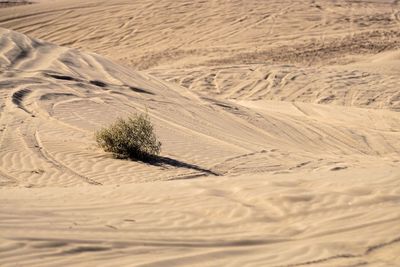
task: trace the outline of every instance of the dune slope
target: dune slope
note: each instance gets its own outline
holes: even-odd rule
[[[55,0],[0,10],[0,53],[0,266],[261,266],[284,267],[307,266],[396,266],[400,259],[400,78],[400,59],[398,45],[399,5],[397,1],[270,1],[268,5],[255,1],[95,1]],[[147,111],[163,144],[161,156],[157,162],[149,163],[114,159],[95,145],[94,132],[119,117]]]
[[[398,243],[399,160],[399,117],[396,112],[299,103],[269,102],[238,100],[234,102],[194,94],[187,89],[117,65],[95,54],[88,54],[29,38],[21,34],[3,29],[1,33],[1,161],[1,266],[83,265],[112,266],[197,266],[297,266],[308,265],[329,266],[367,264],[380,267],[385,262],[396,262]],[[136,111],[143,111],[147,107],[164,147],[162,160],[156,165],[113,159],[98,149],[93,142],[93,131],[117,118]],[[155,182],[207,176],[192,182]]]
[[[305,162],[311,168],[328,165],[331,158],[343,157],[352,162],[362,158],[381,161],[383,157],[397,160],[399,148],[399,119],[397,113],[381,110],[373,111],[354,108],[340,108],[333,106],[307,105],[300,103],[271,103],[266,105],[256,101],[246,102],[228,102],[194,94],[186,89],[150,76],[131,71],[94,54],[87,54],[32,39],[12,31],[2,30],[2,104],[2,162],[1,171],[7,179],[3,182],[38,186],[48,185],[104,184],[122,182],[175,179],[196,175],[214,175],[245,172],[252,169],[246,162],[253,161],[256,169],[268,171],[285,171]],[[147,107],[164,147],[163,153],[165,160],[163,167],[111,159],[98,150],[93,141],[93,132],[120,116],[125,116],[133,112],[144,112]],[[238,164],[247,166],[238,168]]]

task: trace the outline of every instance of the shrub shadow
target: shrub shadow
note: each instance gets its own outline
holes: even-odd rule
[[[180,168],[184,168],[202,172],[206,174],[216,176],[220,176],[220,174],[211,170],[203,168],[197,165],[192,164],[177,160],[169,157],[161,156],[151,156],[153,157],[149,157],[141,161],[154,166],[170,166]]]

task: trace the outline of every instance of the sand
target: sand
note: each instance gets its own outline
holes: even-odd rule
[[[395,1],[198,1],[99,1],[50,0],[30,5],[11,6],[0,9],[0,246],[0,266],[381,266],[397,266],[400,259],[400,5]],[[158,164],[115,159],[96,146],[94,132],[117,118],[145,110],[149,113],[157,134],[163,145]]]

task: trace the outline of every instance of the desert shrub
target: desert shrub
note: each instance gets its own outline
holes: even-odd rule
[[[115,158],[127,158],[141,160],[148,160],[159,154],[161,150],[161,142],[158,141],[154,132],[153,126],[147,114],[134,114],[126,119],[119,118],[109,126],[100,130],[95,133],[96,140],[99,146],[107,152],[111,152]]]

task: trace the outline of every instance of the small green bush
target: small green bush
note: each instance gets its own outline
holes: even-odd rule
[[[95,133],[96,140],[99,146],[107,152],[111,152],[115,158],[128,158],[140,160],[148,160],[159,154],[161,150],[161,142],[158,141],[154,132],[153,126],[149,118],[147,114],[134,114],[126,119],[118,118],[116,122],[107,127],[100,130]]]

